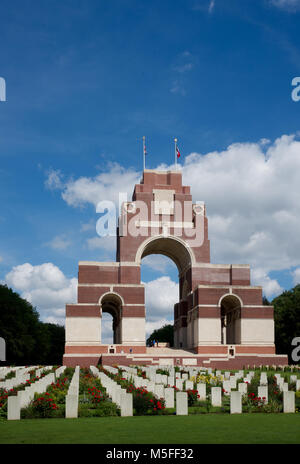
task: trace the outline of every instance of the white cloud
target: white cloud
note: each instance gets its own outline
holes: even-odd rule
[[[283,136],[277,140],[264,151],[260,144],[234,144],[221,152],[214,152],[204,155],[193,153],[186,158],[183,168],[184,183],[192,185],[193,199],[205,200],[208,214],[212,256],[214,262],[248,263],[267,272],[289,268],[300,264],[300,205],[299,200],[300,142],[293,136]]]
[[[5,281],[8,286],[13,288],[20,293],[22,297],[29,301],[34,306],[35,306],[41,315],[41,319],[46,321],[50,318],[55,318],[59,323],[64,324],[65,308],[66,303],[76,302],[77,294],[77,278],[67,278],[58,267],[51,263],[46,263],[34,266],[29,263],[25,263],[14,267],[5,277]]]
[[[296,269],[292,272],[292,273],[294,285],[300,284],[300,267]]]
[[[71,245],[71,241],[67,239],[65,235],[61,235],[53,238],[50,242],[46,243],[46,245],[55,250],[64,250],[70,246]]]
[[[47,173],[47,177],[45,183],[46,188],[53,190],[62,188],[63,184],[62,177],[63,177],[60,171],[61,170],[56,170],[50,169]]]
[[[274,297],[278,295],[283,292],[283,289],[279,284],[276,279],[271,279],[263,269],[259,269],[257,268],[252,270],[252,282],[254,285],[258,285],[263,286],[264,294],[267,298]]]
[[[151,321],[146,321],[145,327],[146,333],[146,340],[153,332],[153,331],[161,328],[166,325],[173,324],[173,319],[169,320],[165,319],[161,319],[150,322]]]
[[[0,264],[3,260],[2,256],[1,255],[0,258]]]
[[[177,283],[171,280],[169,276],[162,276],[152,281],[145,283],[146,315],[147,321],[152,322],[164,318],[173,320],[174,308],[174,304],[178,302],[178,298],[179,292]]]
[[[95,206],[102,200],[109,200],[118,203],[119,197],[119,193],[127,193],[129,199],[131,197],[134,185],[140,181],[140,174],[131,169],[126,169],[116,163],[110,166],[107,172],[101,173],[93,178],[85,177],[81,177],[75,180],[71,179],[63,183],[57,183],[57,188],[62,190],[62,198],[66,201],[68,205],[76,207],[91,204]],[[48,186],[56,183],[52,181],[53,175],[49,174],[45,182]]]
[[[285,10],[291,12],[295,12],[299,10],[300,10],[300,0],[270,0],[270,4],[280,9]]]
[[[113,319],[111,315],[107,313],[103,313],[101,323],[101,342],[104,344],[112,344],[113,342],[113,334],[112,327]]]
[[[174,263],[167,257],[162,255],[150,255],[143,258],[142,263],[142,264],[155,271],[158,271],[162,273],[166,274],[168,270],[175,266],[176,267]]]

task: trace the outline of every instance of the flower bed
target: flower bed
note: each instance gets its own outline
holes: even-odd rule
[[[65,413],[65,398],[74,372],[74,368],[66,368],[65,370],[57,380],[47,387],[46,392],[41,394],[35,394],[33,399],[27,407],[21,410],[21,418],[41,418],[64,417]]]
[[[91,417],[95,416],[99,417],[108,416],[117,416],[121,414],[116,404],[113,403],[107,394],[105,389],[102,385],[100,379],[96,377],[87,369],[81,369],[79,383],[79,409],[78,411],[79,417]]]
[[[30,376],[30,380],[28,380],[24,383],[19,384],[19,385],[8,390],[6,389],[0,388],[0,417],[7,417],[7,400],[9,396],[17,396],[18,392],[23,390],[28,386],[37,381],[44,376],[49,373],[53,371],[52,370],[48,370],[44,372],[39,376],[35,376],[36,369],[29,371]]]
[[[106,370],[100,366],[99,369],[119,384],[122,388],[126,389],[127,393],[131,393],[133,396],[133,410],[134,415],[158,415],[164,413],[165,409],[165,400],[162,398],[158,399],[153,393],[148,391],[142,387],[136,387],[122,376],[122,372],[119,368],[119,374],[113,374]]]

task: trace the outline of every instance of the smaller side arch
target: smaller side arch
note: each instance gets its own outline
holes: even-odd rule
[[[101,309],[102,305],[102,301],[106,299],[112,299],[110,300],[117,302],[115,303],[120,303],[122,307],[126,304],[125,303],[124,300],[122,296],[116,292],[112,291],[111,291],[104,293],[99,299],[100,311],[102,311]]]
[[[99,300],[100,312],[101,319],[103,312],[110,314],[112,317],[113,340],[113,344],[121,344],[122,342],[122,309],[124,305],[124,301],[121,295],[115,292],[111,291],[102,295]]]
[[[239,296],[232,293],[229,293],[222,296],[219,301],[218,305],[220,309],[221,325],[221,343],[229,345],[240,344],[241,342],[241,309],[243,306],[243,301]]]
[[[221,307],[222,301],[224,298],[228,297],[232,297],[236,298],[239,302],[240,306],[243,307],[243,302],[241,298],[237,295],[233,293],[227,293],[223,295],[222,295],[220,299],[219,298],[218,307]]]

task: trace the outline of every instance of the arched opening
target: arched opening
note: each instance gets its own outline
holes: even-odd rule
[[[103,295],[100,301],[102,316],[104,312],[108,314],[112,317],[112,344],[122,344],[121,335],[121,319],[122,305],[123,303],[121,297],[115,293],[108,293]],[[103,322],[106,322],[106,326],[108,321],[107,315],[106,317],[103,317]]]
[[[177,348],[187,348],[187,325],[188,321],[187,314],[187,301],[188,295],[191,290],[191,267],[194,257],[192,250],[188,247],[184,241],[176,237],[169,237],[159,236],[145,241],[137,251],[136,262],[141,263],[141,273],[142,281],[145,285],[146,327],[146,340],[153,331],[165,325],[173,324],[174,330],[173,346]]]
[[[229,345],[240,344],[241,340],[241,300],[237,296],[230,294],[223,297],[220,304],[221,312],[221,343]]]

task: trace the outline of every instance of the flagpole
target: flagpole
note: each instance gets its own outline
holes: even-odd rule
[[[174,138],[175,146],[175,170],[177,170],[177,143],[178,139],[176,138]]]
[[[146,155],[145,140],[145,136],[143,136],[143,170],[145,170],[146,166]]]

